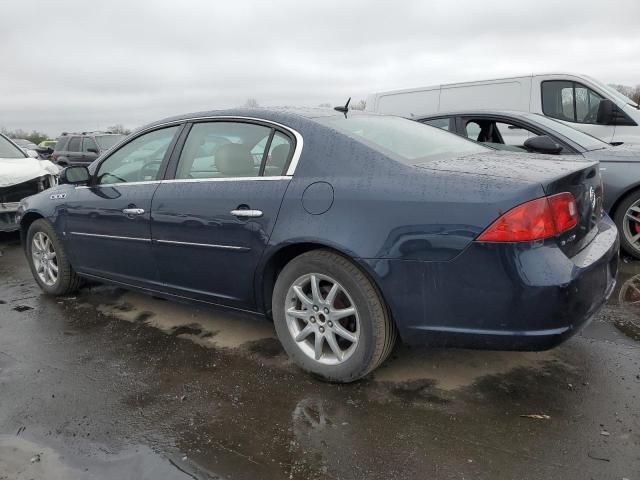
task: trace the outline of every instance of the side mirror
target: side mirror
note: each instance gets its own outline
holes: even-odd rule
[[[602,125],[614,125],[616,118],[616,105],[609,99],[604,99],[600,101],[597,113],[596,123]]]
[[[553,139],[546,135],[531,137],[524,142],[524,146],[529,150],[536,153],[549,154],[559,154],[562,150],[562,146],[556,143]]]
[[[78,185],[87,184],[90,179],[90,174],[86,166],[69,166],[62,170],[59,175],[59,184],[69,184]]]
[[[37,151],[31,149],[27,149],[26,152],[27,155],[31,158],[39,159],[39,155]]]
[[[95,148],[88,148],[87,150],[88,152],[97,154],[99,153],[97,149]]]

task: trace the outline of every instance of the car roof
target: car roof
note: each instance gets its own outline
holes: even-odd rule
[[[303,119],[312,120],[318,118],[335,117],[339,117],[345,114],[337,111],[332,108],[314,107],[271,107],[269,108],[241,108],[195,112],[169,117],[153,122],[142,127],[137,130],[141,130],[160,125],[194,119],[225,116],[254,118],[283,123]],[[351,116],[381,116],[375,113],[356,110],[349,110],[348,115]]]
[[[426,119],[453,116],[489,115],[515,117],[522,117],[526,115],[539,115],[531,112],[511,110],[476,109],[474,110],[461,110],[440,112],[420,115],[414,115],[410,118],[417,120],[420,119]]]

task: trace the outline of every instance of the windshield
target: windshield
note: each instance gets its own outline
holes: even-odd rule
[[[490,149],[437,128],[399,117],[370,115],[353,115],[346,118],[338,116],[316,118],[315,120],[350,136],[403,163],[412,165],[420,163],[425,160],[460,156],[490,151]]]
[[[599,81],[590,77],[586,77],[592,82],[618,100],[630,105],[638,109],[638,104],[634,101],[614,88]]]
[[[99,146],[101,150],[107,150],[111,148],[126,136],[124,135],[114,134],[112,135],[106,135],[96,136],[95,139]]]
[[[0,158],[25,158],[26,156],[24,152],[3,136],[0,136]]]
[[[562,135],[583,148],[587,151],[598,150],[611,146],[597,138],[568,126],[563,123],[538,114],[524,114],[523,116],[528,119],[540,124]]]

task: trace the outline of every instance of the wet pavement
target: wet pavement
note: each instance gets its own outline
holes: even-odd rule
[[[622,262],[618,285],[609,303],[582,333],[552,351],[529,353],[397,348],[388,362],[366,380],[350,385],[331,385],[314,380],[288,362],[268,321],[170,302],[101,285],[86,286],[77,296],[57,299],[42,295],[31,277],[16,236],[3,235],[0,244],[0,479],[351,479],[411,479],[640,479],[640,262]]]

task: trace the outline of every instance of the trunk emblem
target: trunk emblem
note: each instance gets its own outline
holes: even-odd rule
[[[589,188],[589,198],[592,209],[593,210],[597,209],[596,208],[597,200],[595,192],[595,190],[591,185]]]

